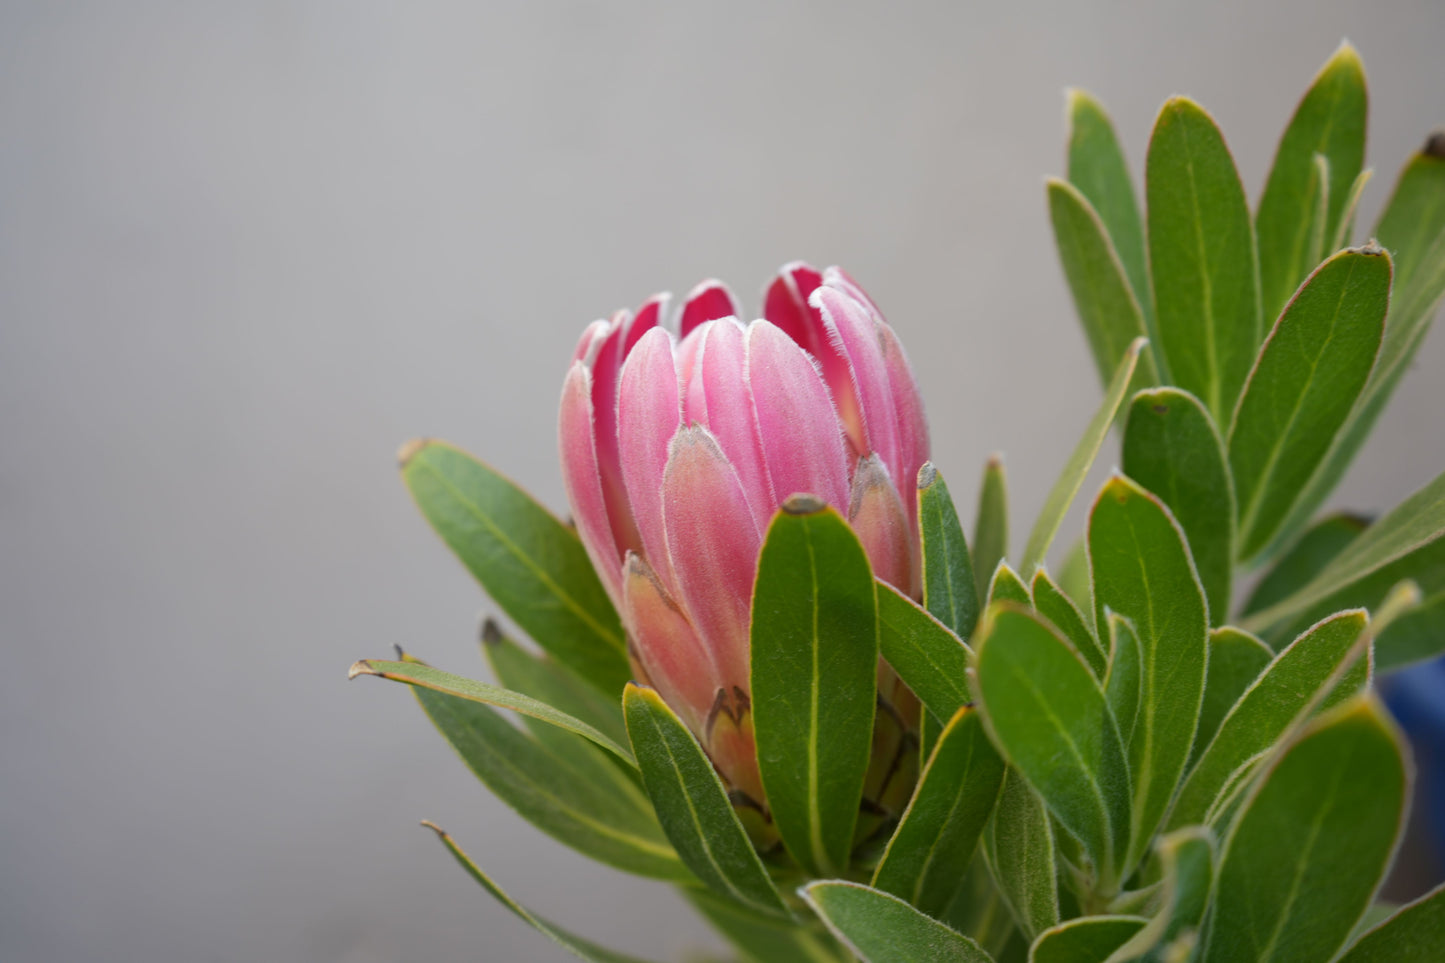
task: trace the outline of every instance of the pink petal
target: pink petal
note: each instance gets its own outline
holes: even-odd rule
[[[590,365],[597,460],[604,495],[616,542],[620,550],[641,548],[621,472],[617,435],[617,397],[625,330],[632,317],[625,310],[614,313],[606,338],[602,340]]]
[[[596,456],[590,373],[581,361],[573,363],[564,383],[559,414],[559,442],[564,484],[579,534],[591,560],[616,606],[621,604],[621,556],[614,537],[603,492]]]
[[[892,329],[885,323],[880,323],[878,330],[892,398],[898,441],[898,462],[888,467],[901,490],[908,490],[916,484],[918,471],[930,456],[929,436],[921,397],[905,352]],[[912,531],[917,532],[917,498],[905,498]]]
[[[918,570],[914,556],[915,542],[902,500],[881,459],[874,454],[860,460],[855,474],[849,511],[849,521],[863,546],[876,576],[910,597],[916,596],[915,574]]]
[[[778,327],[767,321],[754,321],[746,332],[747,378],[760,445],[777,503],[796,493],[811,493],[843,511],[849,499],[848,458],[842,431],[830,394],[812,358]]]
[[[820,311],[835,347],[846,361],[855,409],[840,402],[841,414],[855,447],[862,441],[861,454],[880,453],[888,464],[897,464],[897,430],[887,372],[882,355],[877,326],[868,306],[826,282],[811,295],[810,303]],[[828,381],[836,393],[842,393],[831,375]]]
[[[643,303],[627,329],[624,339],[622,355],[624,360],[648,331],[660,325],[665,315],[672,296],[668,293],[661,293],[653,296]]]
[[[667,542],[681,602],[689,619],[712,653],[724,684],[748,684],[748,640],[751,597],[761,539],[737,476],[712,435],[703,427],[685,427],[674,436],[664,476],[662,498]]]
[[[874,301],[850,275],[838,266],[830,266],[824,271],[823,282],[839,288],[869,309],[877,321],[882,322],[886,320]]]
[[[678,712],[695,733],[702,735],[720,683],[711,655],[677,604],[669,595],[645,560],[633,553],[628,553],[622,577],[625,620],[629,629],[633,655],[646,671],[649,681],[668,705]]]
[[[793,340],[816,358],[820,356],[825,345],[820,345],[822,329],[808,303],[809,296],[822,282],[822,275],[805,262],[797,261],[784,265],[765,291],[763,317],[776,325]]]
[[[682,391],[683,423],[688,425],[695,424],[706,425],[708,419],[707,400],[702,374],[709,333],[717,321],[708,321],[693,329],[683,340],[679,348],[678,366]]]
[[[596,351],[610,330],[609,322],[599,319],[589,324],[580,338],[574,353],[573,361],[581,361],[590,365]]]
[[[685,300],[680,319],[679,333],[684,338],[697,326],[708,321],[728,317],[741,317],[741,310],[736,300],[725,284],[717,280],[709,280],[701,283],[690,292]]]
[[[706,401],[704,412],[707,426],[736,472],[758,529],[765,531],[778,504],[763,458],[751,396],[746,381],[746,358],[743,327],[730,318],[709,324],[701,355],[701,384]]]
[[[662,483],[671,440],[681,424],[678,378],[674,365],[671,335],[665,329],[654,327],[645,334],[629,354],[621,372],[619,399],[619,450],[622,473],[644,554],[658,571],[665,585],[673,585],[662,515]]]

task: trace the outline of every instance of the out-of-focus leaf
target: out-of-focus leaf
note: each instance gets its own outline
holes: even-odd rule
[[[943,477],[930,462],[920,468],[917,491],[919,524],[922,546],[924,607],[962,639],[971,636],[979,614],[977,584],[967,543],[954,505]]]
[[[932,917],[939,918],[962,885],[979,838],[992,813],[1004,779],[1005,764],[987,738],[976,710],[961,707],[944,729],[915,791],[914,795],[875,872],[871,885],[901,898]]]
[[[371,675],[411,685],[417,692],[430,691],[477,703],[508,709],[579,735],[613,754],[634,768],[636,764],[630,751],[590,725],[532,697],[493,685],[448,673],[416,661],[361,660],[350,667],[349,678],[365,675]]]
[[[1354,220],[1363,191],[1373,176],[1373,170],[1363,169],[1351,185],[1344,209],[1336,226],[1335,233],[1328,245],[1325,254],[1350,246],[1353,230]]]
[[[1080,538],[1068,552],[1059,571],[1057,585],[1075,604],[1082,614],[1089,629],[1095,633],[1102,643],[1105,639],[1102,628],[1095,625],[1090,571],[1085,539]]]
[[[1123,472],[1165,502],[1184,531],[1208,601],[1211,625],[1221,624],[1228,619],[1232,575],[1235,510],[1233,485],[1221,438],[1203,405],[1194,396],[1175,388],[1163,387],[1138,393],[1132,401],[1122,447]]]
[[[1425,598],[1417,608],[1403,614],[1383,631],[1375,642],[1375,672],[1384,673],[1445,654],[1445,590]]]
[[[507,478],[458,449],[440,441],[423,440],[410,443],[400,453],[402,478],[425,517],[497,604],[517,625],[557,660],[615,699],[631,676],[621,624],[577,535]]]
[[[861,544],[838,512],[809,495],[790,498],[772,521],[759,558],[752,608],[750,689],[759,769],[778,833],[795,860],[816,876],[832,875],[846,867],[870,755],[874,719],[879,630],[873,577]]]
[[[1282,545],[1303,528],[1332,491],[1363,444],[1424,339],[1445,291],[1445,134],[1437,133],[1407,164],[1376,228],[1373,236],[1394,257],[1395,279],[1385,336],[1375,368],[1352,413],[1279,531]]]
[[[1383,922],[1366,932],[1341,959],[1338,963],[1434,963],[1445,945],[1445,884],[1401,908]]]
[[[1207,682],[1197,730],[1189,764],[1191,768],[1214,737],[1225,717],[1273,659],[1274,653],[1262,641],[1242,630],[1228,626],[1211,630],[1209,638],[1209,658],[1206,676]]]
[[[1272,543],[1295,500],[1328,449],[1367,380],[1382,341],[1392,273],[1389,255],[1379,247],[1365,247],[1336,253],[1311,275],[1285,310],[1261,350],[1236,411],[1229,438],[1229,459],[1239,502],[1239,557],[1251,558]]]
[[[509,910],[548,938],[574,955],[590,963],[646,963],[638,958],[614,952],[568,932],[517,903],[494,883],[453,840],[449,834],[430,822],[423,822],[423,826],[433,831],[463,869],[494,898]]]
[[[1113,952],[1141,930],[1148,920],[1135,916],[1091,915],[1065,921],[1042,933],[1034,942],[1029,953],[1029,963],[1103,963]]]
[[[1101,104],[1084,91],[1074,89],[1066,92],[1069,128],[1068,147],[1068,180],[1097,212],[1123,266],[1133,292],[1145,315],[1152,307],[1145,253],[1143,222],[1126,161],[1109,117]],[[1100,370],[1106,382],[1121,351],[1115,354],[1107,369]]]
[[[989,585],[998,563],[1008,555],[1008,506],[1006,473],[1001,454],[993,454],[986,462],[982,477],[974,529],[973,558],[978,598],[988,598]]]
[[[1064,828],[1082,842],[1100,876],[1100,886],[1107,892],[1116,881],[1129,836],[1130,782],[1123,747],[1098,681],[1070,645],[1029,611],[1006,604],[990,608],[974,648],[975,691],[991,734],[1007,759],[1029,781]]]
[[[881,653],[893,669],[913,691],[931,714],[940,720],[948,720],[970,700],[966,679],[968,648],[941,623],[889,585],[880,581],[877,585],[877,594]]]
[[[1227,145],[1211,117],[1193,101],[1177,96],[1163,105],[1151,138],[1146,165],[1147,230],[1160,354],[1174,384],[1203,400],[1217,425],[1227,424],[1264,334],[1257,282],[1255,236],[1243,190]]]
[[[683,862],[708,886],[718,894],[760,910],[784,916],[789,914],[730,802],[727,791],[706,754],[683,723],[654,691],[630,683],[623,694],[628,731],[645,785],[663,829]]]
[[[1208,627],[1205,598],[1181,529],[1160,500],[1125,477],[1115,476],[1104,485],[1091,514],[1087,532],[1099,622],[1105,608],[1128,618],[1140,643],[1139,707],[1129,747],[1130,771],[1134,782],[1133,825],[1126,871],[1144,855],[1175,791],[1194,739],[1205,683]]]
[[[1083,657],[1097,679],[1102,680],[1107,672],[1107,654],[1073,602],[1052,580],[1045,569],[1041,567],[1035,573],[1031,588],[1032,599],[1035,610],[1051,622]]]
[[[1142,657],[1141,647],[1137,634],[1126,618],[1114,613],[1109,613],[1106,620],[1110,641],[1110,660],[1104,683],[1106,697],[1126,748],[1131,745],[1139,712]]]
[[[1027,941],[1059,922],[1060,917],[1055,864],[1055,852],[1052,823],[1042,802],[1020,773],[1011,769],[1007,774],[993,815],[982,839],[984,857],[1001,896]]]
[[[834,940],[820,924],[805,925],[794,919],[785,919],[752,911],[732,900],[715,895],[711,891],[693,887],[681,889],[682,894],[742,955],[743,963],[853,963],[852,955]]]
[[[1298,106],[1280,142],[1256,215],[1263,308],[1267,319],[1275,318],[1300,282],[1318,263],[1311,244],[1312,231],[1322,237],[1334,237],[1344,213],[1351,185],[1361,171],[1364,157],[1368,100],[1363,66],[1356,51],[1347,43],[1342,45],[1322,68]],[[1316,204],[1327,198],[1324,221],[1317,223]],[[1327,173],[1327,181],[1317,181],[1321,166]]]
[[[1161,906],[1147,924],[1110,955],[1104,963],[1121,963],[1142,957],[1157,947],[1166,947],[1198,928],[1208,907],[1214,872],[1215,855],[1213,835],[1205,827],[1188,827],[1159,838],[1155,845],[1159,860],[1163,882]]]
[[[922,913],[897,897],[857,883],[836,880],[810,883],[799,891],[802,896],[837,937],[851,948],[864,963],[993,963],[992,958],[975,942]]]
[[[1260,581],[1242,609],[1243,614],[1248,615],[1267,608],[1297,592],[1307,584],[1368,526],[1369,518],[1351,513],[1341,512],[1323,518],[1304,533],[1289,551],[1279,558]]]
[[[1054,537],[1096,457],[1123,402],[1140,355],[1148,342],[1140,337],[1133,342],[1119,364],[1107,389],[1104,401],[1088,425],[1050,492],[1028,540],[1019,570],[1026,578],[1031,576],[1035,567],[1043,564]]]
[[[987,597],[989,605],[1002,601],[1014,602],[1026,606],[1031,605],[1031,596],[1028,588],[1021,578],[1007,562],[1001,562],[994,573]]]
[[[1106,386],[1134,340],[1147,334],[1145,316],[1119,255],[1099,215],[1082,193],[1072,185],[1055,178],[1047,182],[1048,200],[1057,249],[1095,363]],[[1151,357],[1140,361],[1135,379],[1135,389],[1159,383],[1159,378]]]
[[[1315,721],[1277,758],[1251,793],[1225,842],[1202,962],[1216,963],[1330,960],[1336,953],[1368,906],[1390,860],[1403,822],[1408,776],[1400,741],[1386,713],[1371,694],[1355,698]]]
[[[1356,644],[1368,627],[1366,615],[1361,609],[1341,613],[1322,622],[1281,651],[1222,720],[1215,735],[1184,782],[1169,820],[1171,828],[1201,824],[1232,774],[1241,765],[1275,743],[1347,659],[1360,653]]]

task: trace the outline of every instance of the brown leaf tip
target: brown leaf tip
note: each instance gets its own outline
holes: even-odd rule
[[[361,675],[373,675],[377,674],[367,660],[361,660],[354,663],[348,671],[348,681],[353,679]]]
[[[483,619],[480,629],[480,638],[483,645],[490,646],[500,644],[504,638],[501,628],[494,618],[488,616]]]
[[[937,478],[938,473],[936,468],[931,461],[925,461],[918,471],[917,484],[918,489],[923,490],[933,485]]]
[[[1386,252],[1384,248],[1380,246],[1376,239],[1371,238],[1366,244],[1352,249],[1351,252],[1366,256],[1383,256]]]
[[[433,442],[431,438],[417,438],[408,441],[399,448],[396,456],[399,468],[404,469],[413,457]]]
[[[1431,158],[1445,160],[1445,130],[1436,130],[1429,135],[1422,149],[1422,154]]]
[[[816,514],[825,510],[827,506],[825,501],[817,496],[810,493],[796,493],[789,496],[782,504],[782,510],[787,514],[796,516]]]

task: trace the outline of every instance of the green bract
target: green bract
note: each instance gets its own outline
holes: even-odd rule
[[[352,672],[404,682],[465,764],[499,797],[551,837],[616,868],[673,883],[747,963],[1128,963],[1411,963],[1438,960],[1445,941],[1445,892],[1439,889],[1396,911],[1375,898],[1403,832],[1412,768],[1407,748],[1373,690],[1382,673],[1445,652],[1445,474],[1375,520],[1344,512],[1316,518],[1413,359],[1445,291],[1445,136],[1408,160],[1377,225],[1356,239],[1369,101],[1360,57],[1345,45],[1323,66],[1289,123],[1253,209],[1221,130],[1201,105],[1177,96],[1162,107],[1149,142],[1141,195],[1104,107],[1080,90],[1068,93],[1067,177],[1047,181],[1047,211],[1104,394],[1017,554],[1010,549],[1003,461],[989,458],[968,529],[934,464],[903,480],[870,462],[847,505],[826,505],[824,493],[782,493],[757,557],[743,679],[708,714],[666,702],[667,685],[635,681],[614,579],[603,586],[577,533],[494,470],[442,442],[416,442],[403,449],[402,476],[423,514],[532,648],[486,621],[483,647],[500,686],[456,676],[409,657],[358,662]],[[625,961],[515,904],[440,830],[444,844],[489,894],[583,960]],[[1119,470],[1095,494],[1083,533],[1060,530],[1113,427],[1123,444]],[[718,772],[712,726],[724,712],[744,762],[755,761],[764,799],[739,790]],[[916,557],[883,560],[869,534],[917,519]],[[656,573],[633,558],[628,571],[664,616],[672,603]],[[776,291],[796,294],[806,269],[792,265]],[[873,418],[870,429],[907,436],[916,428]],[[877,359],[903,372],[895,341]]]

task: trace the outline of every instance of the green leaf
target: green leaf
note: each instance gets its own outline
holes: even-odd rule
[[[750,688],[759,769],[775,823],[789,853],[814,876],[833,875],[846,868],[869,760],[874,719],[879,630],[874,581],[864,550],[840,514],[811,496],[791,496],[772,522],[760,554],[752,607]]]
[[[880,581],[877,590],[881,653],[900,678],[911,688],[931,714],[940,720],[950,719],[961,707],[970,702],[966,679],[968,648],[941,623],[889,585]]]
[[[1280,531],[1282,544],[1304,527],[1344,474],[1418,351],[1445,291],[1445,138],[1437,135],[1407,165],[1374,232],[1378,243],[1393,254],[1395,271],[1394,287],[1384,341],[1375,368],[1357,404]]]
[[[1323,518],[1304,533],[1288,551],[1278,559],[1261,580],[1241,611],[1246,615],[1263,610],[1299,591],[1311,580],[1366,528],[1370,521],[1367,517],[1345,512],[1341,512]]]
[[[1423,600],[1419,607],[1402,615],[1382,632],[1375,642],[1375,670],[1379,673],[1395,670],[1445,654],[1445,591],[1440,591]]]
[[[682,860],[712,891],[754,908],[785,916],[789,914],[730,802],[727,791],[709,759],[685,725],[654,691],[629,684],[623,698],[628,731],[645,786],[667,837]]]
[[[1264,332],[1258,292],[1254,233],[1243,189],[1224,139],[1208,113],[1187,98],[1174,97],[1163,106],[1150,141],[1146,165],[1147,230],[1155,299],[1155,318],[1160,340],[1156,347],[1174,384],[1203,400],[1217,424],[1227,424]]]
[[[1360,654],[1358,642],[1367,627],[1367,616],[1362,610],[1342,612],[1320,623],[1280,652],[1228,713],[1181,788],[1170,819],[1171,828],[1203,823],[1209,810],[1224,789],[1232,773],[1250,759],[1271,747],[1315,698],[1347,660]]]
[[[1363,191],[1374,175],[1371,169],[1363,169],[1351,184],[1344,209],[1336,227],[1336,231],[1325,253],[1336,251],[1349,246],[1353,231],[1354,220]]]
[[[1207,654],[1207,620],[1205,598],[1182,532],[1160,500],[1128,479],[1118,475],[1106,482],[1091,512],[1087,534],[1100,624],[1105,608],[1128,618],[1137,636],[1140,653],[1139,710],[1129,745],[1129,762],[1134,785],[1133,828],[1126,870],[1144,855],[1172,797],[1193,743],[1204,689]]]
[[[592,726],[549,705],[526,695],[486,683],[445,672],[415,661],[362,660],[350,667],[349,678],[367,674],[410,685],[419,692],[427,690],[469,701],[511,710],[579,735],[613,754],[633,768],[637,764],[628,750]]]
[[[1273,659],[1273,651],[1255,636],[1234,627],[1222,627],[1210,631],[1206,687],[1200,713],[1199,723],[1189,762],[1191,768],[1214,737],[1225,717]]]
[[[1145,316],[1124,267],[1099,215],[1082,193],[1069,183],[1049,178],[1046,188],[1055,238],[1061,262],[1092,353],[1105,386],[1133,341],[1147,334]],[[1135,387],[1143,387],[1158,383],[1159,378],[1151,358],[1145,358],[1140,364]]]
[[[976,710],[961,707],[946,726],[922,774],[913,797],[874,874],[872,886],[902,898],[928,915],[939,919],[961,886],[980,836],[991,815],[1003,783],[1005,765],[984,732]]]
[[[1100,915],[1082,917],[1066,921],[1041,934],[1029,950],[1029,963],[1102,963],[1117,949],[1143,928],[1148,921],[1141,917]]]
[[[1215,857],[1213,835],[1205,827],[1189,827],[1159,838],[1155,845],[1160,864],[1163,883],[1161,906],[1149,923],[1112,953],[1104,963],[1121,963],[1138,958],[1160,946],[1166,947],[1181,938],[1189,939],[1199,926],[1208,907],[1214,871]]]
[[[622,627],[577,535],[506,478],[456,448],[440,441],[422,440],[407,444],[400,455],[402,477],[426,519],[509,617],[553,657],[615,699],[630,676]]]
[[[1081,537],[1068,552],[1060,569],[1058,581],[1059,588],[1073,600],[1081,612],[1090,631],[1100,633],[1099,628],[1095,625],[1092,587],[1086,543]]]
[[[1055,850],[1052,823],[1042,802],[1020,773],[1009,769],[992,817],[982,838],[984,858],[1000,894],[1025,938],[1031,940],[1039,933],[1058,923],[1060,919],[1055,863]]]
[[[1346,42],[1323,67],[1301,101],[1283,135],[1260,201],[1256,221],[1263,306],[1266,318],[1274,318],[1307,273],[1318,263],[1318,256],[1311,260],[1310,232],[1313,227],[1323,237],[1333,237],[1343,217],[1351,184],[1361,172],[1364,157],[1368,100],[1363,66],[1355,49]],[[1327,214],[1324,222],[1316,224],[1315,204],[1327,198]],[[1328,180],[1318,183],[1316,158],[1323,160]]]
[[[1106,615],[1110,641],[1110,656],[1109,667],[1104,680],[1106,699],[1119,729],[1121,738],[1126,748],[1131,746],[1139,714],[1141,673],[1143,656],[1137,633],[1127,619],[1112,612]]]
[[[1083,90],[1067,90],[1069,128],[1068,147],[1068,180],[1097,212],[1123,267],[1138,303],[1147,311],[1151,308],[1148,271],[1146,264],[1143,223],[1126,161],[1109,117],[1100,103]],[[1107,369],[1101,369],[1106,381],[1122,351],[1115,353]]]
[[[1392,272],[1389,256],[1379,247],[1345,250],[1331,257],[1305,282],[1280,318],[1260,352],[1237,409],[1229,437],[1229,458],[1239,501],[1240,558],[1251,558],[1272,543],[1300,491],[1327,453],[1331,440],[1344,423],[1368,378],[1383,336]]]
[[[995,571],[987,596],[989,604],[1002,601],[1014,602],[1024,606],[1031,605],[1031,596],[1028,588],[1016,572],[1005,562],[1001,562]]]
[[[729,899],[716,896],[711,891],[694,888],[683,888],[682,895],[740,952],[745,963],[852,963],[853,957],[834,940],[819,923],[805,925],[793,920],[754,912]]]
[[[1095,459],[1122,404],[1140,355],[1148,342],[1143,338],[1134,341],[1121,361],[1107,390],[1105,400],[1088,425],[1048,496],[1032,531],[1023,555],[1020,571],[1030,576],[1035,567],[1044,563],[1049,548],[1056,533]]]
[[[1008,556],[1008,507],[1006,473],[1001,455],[993,454],[986,462],[982,478],[974,530],[974,568],[978,597],[986,599],[991,579],[999,562]]]
[[[1084,661],[1061,636],[1026,610],[1005,604],[990,609],[975,645],[974,665],[976,694],[991,733],[1008,761],[1025,776],[1063,827],[1083,843],[1096,868],[1102,890],[1110,893],[1119,879],[1118,872],[1129,837],[1130,777],[1118,731],[1098,683]]]
[[[834,934],[866,963],[993,963],[992,958],[972,940],[923,914],[897,897],[860,884],[838,880],[813,882],[798,891]]]
[[[928,611],[961,638],[967,639],[972,633],[979,614],[979,603],[975,576],[966,539],[943,477],[929,461],[919,470],[917,498],[922,557],[924,604]]]
[[[638,958],[614,952],[568,932],[517,903],[494,883],[453,840],[448,834],[433,823],[423,822],[423,826],[433,831],[464,870],[501,904],[548,938],[574,955],[590,963],[646,963]]]
[[[1445,587],[1445,478],[1444,473],[1405,500],[1355,539],[1299,591],[1242,621],[1242,626],[1252,631],[1262,631],[1287,621],[1291,624],[1314,613],[1319,606],[1374,605],[1374,600],[1337,604],[1341,598],[1369,597],[1381,598],[1391,585],[1403,578],[1415,578],[1427,595]]]
[[[1338,963],[1431,963],[1438,960],[1441,946],[1445,946],[1445,884],[1395,912],[1382,923],[1365,933]]]
[[[1123,472],[1164,501],[1184,531],[1208,601],[1211,623],[1218,626],[1228,618],[1232,577],[1235,506],[1233,485],[1220,436],[1204,407],[1194,396],[1175,388],[1163,387],[1138,393],[1132,401],[1122,446]]]
[[[1369,694],[1356,698],[1317,720],[1278,757],[1252,792],[1225,843],[1202,963],[1331,960],[1368,906],[1390,860],[1403,823],[1408,777],[1399,739],[1383,708]]]
[[[593,782],[587,773],[511,724],[487,705],[417,686],[413,690],[424,711],[474,774],[497,796],[542,831],[590,857],[624,871],[678,882],[693,879],[668,843],[650,808],[636,799],[613,792],[614,782]]]
[[[1084,659],[1097,679],[1103,679],[1107,672],[1107,655],[1085,620],[1081,612],[1053,581],[1043,567],[1035,571],[1031,589],[1033,606],[1038,613],[1050,621]]]

